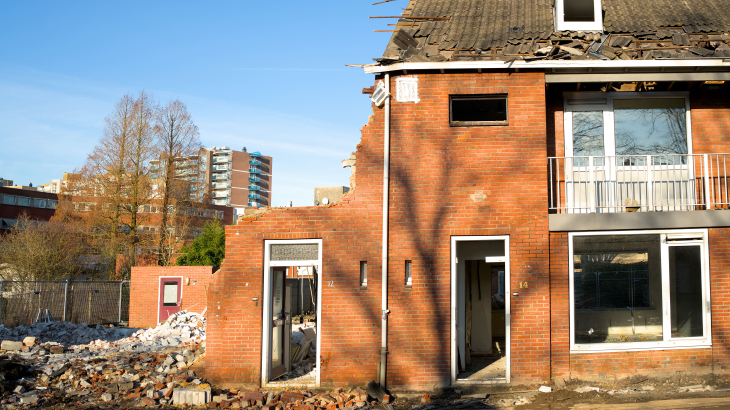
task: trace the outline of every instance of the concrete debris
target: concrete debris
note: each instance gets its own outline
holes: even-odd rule
[[[548,393],[552,392],[552,388],[548,386],[540,386],[539,391],[543,393]]]
[[[584,386],[582,387],[576,388],[574,391],[578,393],[585,393],[589,392],[594,391],[598,392],[600,390],[598,387]]]
[[[89,396],[84,400],[95,400],[107,402],[117,399],[140,401],[145,406],[170,403],[175,389],[210,390],[210,386],[197,377],[191,368],[205,353],[206,319],[200,314],[182,311],[168,317],[167,321],[152,329],[126,329],[110,327],[76,325],[71,323],[43,322],[32,325],[0,330],[0,335],[4,340],[1,346],[8,359],[26,363],[37,377],[19,380],[13,395],[1,398],[0,405],[55,400],[52,391],[60,391],[68,396]]]

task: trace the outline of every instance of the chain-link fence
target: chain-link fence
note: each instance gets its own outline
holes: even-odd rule
[[[20,325],[29,325],[38,321],[67,321],[75,323],[86,323],[90,325],[127,322],[129,317],[129,297],[130,289],[128,281],[0,281],[0,324],[10,328]]]

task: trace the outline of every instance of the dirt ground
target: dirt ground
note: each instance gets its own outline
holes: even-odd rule
[[[540,385],[524,386],[465,386],[431,393],[427,399],[423,393],[407,393],[395,394],[397,400],[393,403],[396,410],[409,410],[416,409],[427,410],[450,409],[505,409],[509,408],[529,410],[542,409],[557,410],[570,409],[578,403],[601,405],[601,404],[644,403],[659,400],[694,398],[730,398],[730,380],[715,375],[699,376],[679,376],[663,379],[655,379],[639,376],[618,381],[599,383],[575,380],[569,381],[563,389],[556,390],[556,386],[545,385],[552,387],[553,391],[549,393],[538,392]],[[698,392],[679,391],[684,387],[700,385],[714,390]],[[584,386],[599,387],[600,391],[581,393],[573,391]],[[484,395],[483,399],[475,396]],[[515,402],[526,403],[515,405]]]

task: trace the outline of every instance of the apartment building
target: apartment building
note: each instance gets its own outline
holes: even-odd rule
[[[248,152],[245,146],[242,151],[232,150],[228,147],[215,147],[201,149],[199,158],[200,176],[204,177],[211,194],[211,202],[216,205],[230,206],[243,213],[243,209],[247,207],[262,207],[271,205],[272,175],[273,162],[272,157],[262,155],[258,152]]]

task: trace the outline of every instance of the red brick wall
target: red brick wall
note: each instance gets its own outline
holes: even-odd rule
[[[129,327],[153,327],[157,325],[157,321],[159,305],[159,277],[183,276],[181,308],[200,313],[204,310],[207,305],[206,293],[212,278],[212,267],[208,266],[180,267],[132,267],[130,290],[130,310]],[[189,284],[185,285],[188,278],[190,280]]]
[[[544,77],[542,73],[431,73],[419,75],[420,103],[400,103],[394,100],[392,109],[390,211],[388,386],[395,388],[425,388],[450,384],[450,238],[454,235],[510,235],[511,287],[517,289],[521,281],[530,283],[512,302],[512,381],[518,383],[549,380],[550,357],[550,306],[545,162],[546,144]],[[215,276],[208,297],[209,313],[206,376],[215,382],[243,385],[259,385],[261,377],[261,338],[263,247],[265,239],[321,238],[323,242],[322,282],[334,284],[322,288],[321,347],[322,360],[321,385],[363,384],[376,378],[380,339],[383,109],[378,107],[364,129],[357,154],[356,190],[335,207],[273,209],[264,216],[226,228],[227,257],[221,272]],[[509,126],[449,127],[448,94],[494,94],[508,94]],[[359,261],[368,260],[368,289],[359,289]],[[404,260],[412,260],[413,287],[404,287]],[[391,77],[391,90],[395,90],[395,76]]]

